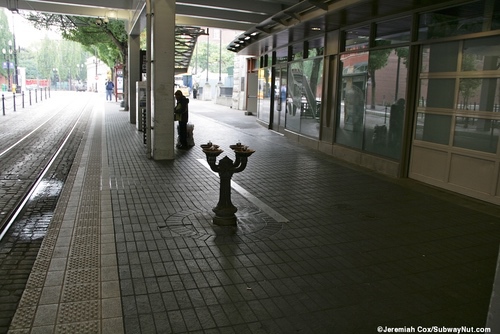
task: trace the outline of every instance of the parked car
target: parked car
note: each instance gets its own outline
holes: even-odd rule
[[[86,83],[78,83],[76,86],[76,90],[77,92],[82,91],[87,91]]]

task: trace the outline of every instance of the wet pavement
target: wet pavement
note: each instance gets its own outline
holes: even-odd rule
[[[215,105],[209,101],[191,100],[190,107],[196,146],[189,150],[179,150],[174,161],[156,161],[146,158],[142,135],[116,103],[106,103],[102,95],[102,107],[96,109],[55,213],[11,329],[11,333],[20,333],[30,328],[40,332],[113,333],[376,333],[378,327],[485,326],[488,312],[500,241],[499,207],[444,192],[409,180],[393,180],[352,166],[302,146],[257,124],[255,116],[245,116],[243,111]],[[238,227],[216,227],[212,221],[219,194],[219,178],[206,166],[206,157],[198,145],[209,141],[218,144],[229,158],[235,158],[228,146],[239,141],[256,150],[244,171],[233,176],[232,199],[237,209]]]
[[[56,206],[66,178],[72,165],[83,134],[81,132],[68,140],[67,144],[59,156],[52,164],[51,168],[36,188],[16,220],[0,242],[0,333],[6,333],[14,315],[43,240],[51,223]],[[3,141],[0,147],[0,153],[17,141],[22,140],[20,144],[1,157],[0,178],[0,203],[1,211],[0,218],[6,217],[9,212],[13,210],[15,204],[21,202],[24,194],[35,180],[58,146],[58,132],[65,132],[66,122],[61,120],[51,122],[52,129],[43,129],[41,136],[22,139],[25,135],[52,117],[55,112],[61,107],[60,103],[64,104],[65,97],[56,93],[54,97],[57,101],[51,101],[44,105],[19,110],[12,114],[0,119],[0,126]]]

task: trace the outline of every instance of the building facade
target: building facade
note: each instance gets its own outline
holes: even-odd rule
[[[495,204],[500,204],[500,1],[439,2],[403,11],[395,11],[389,15],[372,16],[367,20],[345,25],[340,24],[329,30],[327,24],[301,39],[289,31],[285,43],[275,42],[281,39],[276,35],[265,45],[261,41],[256,61],[248,61],[248,85],[255,85],[256,93],[256,110],[258,121],[264,125],[310,147],[357,165],[394,177],[407,177]],[[339,14],[339,19],[350,14],[347,10]]]

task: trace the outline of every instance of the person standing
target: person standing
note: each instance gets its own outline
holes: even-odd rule
[[[106,83],[106,99],[107,101],[109,97],[109,101],[112,101],[112,97],[114,86],[113,82],[110,80],[109,79]]]
[[[178,128],[179,144],[177,144],[177,148],[182,149],[188,149],[189,147],[187,141],[187,134],[188,112],[188,107],[189,99],[183,95],[183,94],[179,89],[174,93],[177,103],[174,112],[175,120],[178,120],[179,124],[178,123]]]

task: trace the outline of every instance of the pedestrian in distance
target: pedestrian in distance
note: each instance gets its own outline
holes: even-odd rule
[[[187,133],[188,113],[188,109],[189,99],[183,95],[182,91],[178,90],[174,94],[177,102],[176,106],[174,110],[174,118],[178,123],[178,132],[179,142],[176,147],[179,149],[188,149],[189,147],[187,140]]]
[[[114,86],[113,82],[110,80],[109,79],[106,83],[106,99],[107,101],[109,97],[109,101],[112,101],[112,98]]]

